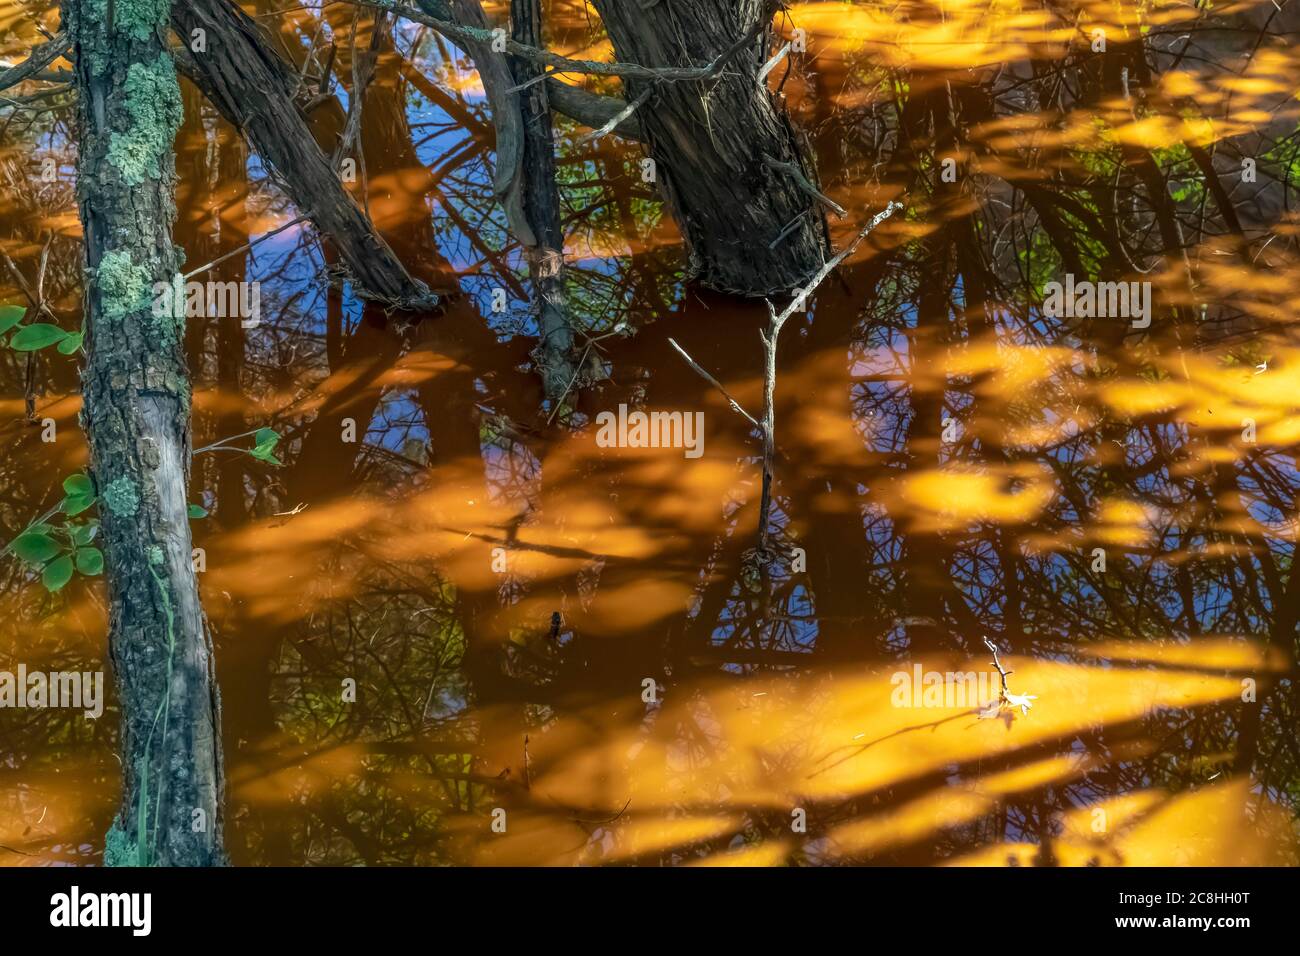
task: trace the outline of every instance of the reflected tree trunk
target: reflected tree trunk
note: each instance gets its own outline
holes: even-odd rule
[[[574,334],[566,303],[564,249],[564,237],[560,216],[560,198],[556,182],[552,124],[546,84],[537,82],[519,94],[523,126],[523,164],[522,173],[523,211],[538,245],[526,250],[541,341],[534,354],[542,375],[545,396],[553,407],[561,403],[575,382]],[[511,0],[512,35],[518,42],[537,47],[542,46],[542,17],[540,0]],[[512,65],[514,81],[521,86],[541,75],[542,71],[517,59]]]

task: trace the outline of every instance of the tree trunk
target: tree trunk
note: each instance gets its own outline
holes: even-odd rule
[[[166,4],[157,20],[148,14],[160,5],[118,5],[109,23],[98,0],[64,0],[63,15],[73,43],[78,104],[78,190],[86,253],[84,406],[82,414],[100,506],[110,608],[109,646],[122,714],[123,799],[106,841],[106,865],[212,865],[222,862],[221,813],[223,781],[219,735],[219,708],[210,641],[192,566],[187,500],[190,453],[190,384],[183,351],[183,322],[151,308],[155,283],[170,283],[180,263],[173,241],[175,170],[172,144],[183,113],[175,69],[166,47]]]
[[[279,183],[297,206],[332,240],[363,295],[389,305],[405,308],[430,308],[437,303],[425,285],[412,277],[346,190],[339,175],[313,137],[294,100],[299,77],[287,63],[269,49],[257,24],[228,0],[191,0],[173,5],[171,23],[190,51],[196,30],[203,31],[204,50],[190,52],[180,61],[183,69],[227,120],[244,132],[255,150],[277,174]]]
[[[769,47],[767,33],[733,56],[718,78],[695,82],[662,82],[636,114],[655,163],[655,176],[688,243],[693,268],[703,283],[718,290],[756,296],[788,292],[801,286],[823,264],[828,246],[824,214],[807,187],[815,183],[806,153],[789,121],[758,77]],[[705,65],[724,53],[760,20],[769,17],[768,0],[667,0],[649,5],[638,0],[593,0],[614,46],[617,59],[655,67]],[[645,81],[624,79],[629,102],[646,93]]]
[[[560,404],[575,383],[574,333],[566,304],[564,242],[555,166],[553,132],[547,88],[543,83],[534,83],[519,94],[523,127],[523,210],[538,244],[526,250],[541,341],[534,355],[543,380],[544,394],[553,407]],[[511,0],[512,33],[517,42],[542,47],[542,18],[540,0]],[[522,85],[536,78],[543,71],[517,58],[512,64],[514,83]]]

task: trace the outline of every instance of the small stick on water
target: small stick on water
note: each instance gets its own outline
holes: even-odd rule
[[[982,639],[993,655],[993,659],[992,663],[999,673],[1001,678],[1002,690],[1004,693],[1008,692],[1008,686],[1007,677],[1014,671],[1005,671],[1000,662],[999,651],[996,645],[986,636]]]
[[[768,553],[768,528],[774,470],[775,442],[774,402],[778,337],[783,326],[793,313],[804,308],[808,297],[861,243],[881,223],[903,207],[901,203],[891,201],[880,213],[876,214],[846,247],[825,263],[805,287],[796,291],[791,301],[779,315],[768,300],[769,323],[766,331],[760,330],[759,334],[764,346],[764,409],[761,423],[746,412],[719,381],[697,363],[670,337],[669,344],[686,360],[690,367],[721,392],[736,411],[761,430],[763,442],[763,466],[759,524],[759,552]]]

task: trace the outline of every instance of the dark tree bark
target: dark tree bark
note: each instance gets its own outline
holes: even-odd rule
[[[221,827],[222,779],[219,708],[210,640],[192,567],[187,501],[190,458],[190,381],[183,354],[183,321],[153,308],[152,289],[178,273],[180,254],[173,242],[175,166],[172,144],[183,113],[174,65],[165,45],[167,5],[119,5],[106,23],[104,4],[91,0],[64,0],[63,15],[73,45],[78,96],[78,191],[86,254],[84,401],[82,419],[91,453],[90,469],[99,493],[110,608],[109,645],[122,713],[123,799],[106,841],[105,862],[110,865],[213,865],[224,861]]]
[[[547,87],[542,83],[534,83],[519,95],[523,125],[523,164],[522,175],[523,209],[538,245],[526,250],[542,342],[534,353],[543,381],[544,394],[552,406],[561,403],[575,380],[574,334],[567,309],[565,287],[564,241],[555,168],[553,133]],[[542,47],[542,18],[540,0],[511,0],[511,21],[514,40],[533,46]],[[542,74],[540,69],[517,59],[512,63],[514,82],[520,86]]]
[[[800,287],[823,264],[828,246],[823,210],[810,191],[815,181],[806,152],[788,118],[757,78],[770,44],[760,40],[734,55],[719,77],[701,82],[661,82],[636,114],[656,165],[655,176],[686,239],[694,268],[704,284],[722,291],[751,295],[779,294]],[[593,0],[611,39],[618,60],[654,67],[699,66],[719,57],[771,12],[768,0],[696,0],[648,4],[635,0]],[[629,102],[646,93],[645,81],[624,79]]]
[[[190,0],[173,5],[171,23],[187,46],[197,29],[205,32],[206,51],[190,53],[180,61],[183,69],[227,120],[244,132],[251,144],[274,171],[288,196],[334,242],[346,267],[367,297],[402,308],[431,308],[437,301],[423,284],[411,276],[344,187],[339,175],[315,140],[293,100],[299,78],[290,66],[270,49],[256,23],[228,0]]]

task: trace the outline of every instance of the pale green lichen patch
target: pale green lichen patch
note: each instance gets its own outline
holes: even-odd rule
[[[129,253],[124,251],[112,251],[105,254],[100,261],[96,274],[102,309],[104,316],[111,319],[121,318],[145,307],[149,303],[150,279],[150,270],[145,266],[134,263]]]
[[[122,476],[110,483],[103,491],[101,497],[109,511],[116,515],[126,517],[133,516],[139,510],[140,502],[140,497],[138,489],[132,479],[126,476]]]
[[[158,179],[162,175],[164,158],[169,155],[177,131],[183,119],[183,108],[174,65],[170,55],[164,51],[153,63],[136,62],[130,65],[124,85],[125,96],[122,108],[125,115],[125,129],[111,133],[108,160],[119,172],[127,185],[140,185],[148,178]]]
[[[142,865],[141,854],[137,846],[115,820],[106,835],[104,854],[104,865],[108,867],[129,867]]]
[[[116,0],[114,7],[114,28],[117,33],[127,35],[139,41],[147,41],[155,31],[166,24],[170,14],[171,0]]]
[[[66,14],[70,31],[77,43],[80,57],[90,64],[93,75],[102,75],[110,65],[112,40],[125,37],[143,44],[155,37],[164,37],[170,16],[171,0],[117,0],[113,3],[111,31],[109,27],[109,0],[86,0],[79,10]]]
[[[161,547],[157,545],[153,545],[149,547],[147,554],[149,563],[154,566],[162,566],[165,562],[165,553]]]

